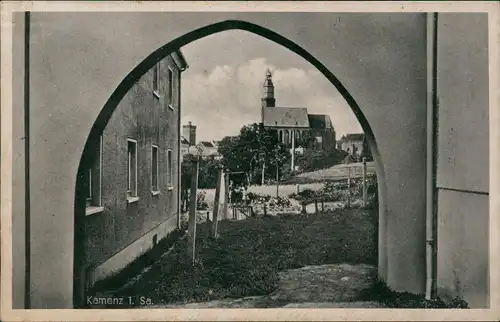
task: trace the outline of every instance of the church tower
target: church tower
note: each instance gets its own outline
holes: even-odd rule
[[[266,76],[263,87],[264,89],[263,97],[261,99],[262,104],[262,108],[271,107],[275,107],[274,89],[274,85],[272,81],[272,76],[271,71],[267,68],[266,75]]]

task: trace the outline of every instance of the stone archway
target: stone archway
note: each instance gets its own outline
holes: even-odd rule
[[[94,157],[95,152],[92,148],[97,142],[116,108],[124,96],[142,75],[152,68],[154,64],[179,48],[192,42],[213,34],[229,30],[244,30],[263,37],[280,45],[292,51],[306,60],[314,66],[327,78],[343,97],[354,113],[364,131],[374,159],[377,173],[379,194],[379,227],[384,227],[386,211],[386,194],[384,168],[373,132],[366,118],[355,100],[336,76],[323,64],[305,49],[290,40],[271,30],[249,22],[238,20],[225,20],[195,30],[185,34],[169,42],[152,53],[130,71],[113,92],[100,112],[91,129],[86,142],[78,168],[76,182],[74,207],[75,211],[74,230],[74,268],[73,301],[75,306],[83,300],[84,279],[79,264],[83,262],[85,256],[84,252],[83,237],[85,233],[82,228],[85,217],[85,194],[82,190],[83,171]],[[379,255],[379,272],[383,271],[381,275],[385,275],[386,265],[384,257]],[[383,249],[385,246],[382,234],[383,229],[379,228],[379,249]]]

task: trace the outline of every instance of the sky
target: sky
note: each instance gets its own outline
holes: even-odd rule
[[[181,48],[190,67],[182,74],[182,111],[181,120],[183,125],[190,121],[197,126],[197,140],[219,140],[228,135],[236,135],[243,125],[260,122],[260,109],[266,69],[271,69],[275,90],[276,106],[291,107],[307,107],[310,114],[329,114],[339,139],[344,133],[361,133],[362,129],[353,112],[335,87],[312,65],[304,59],[286,48],[259,36],[245,31],[234,30],[217,33],[193,42]]]

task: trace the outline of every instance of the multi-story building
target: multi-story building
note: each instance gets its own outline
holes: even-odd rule
[[[86,287],[90,287],[97,281],[113,274],[121,269],[176,228],[180,217],[179,208],[180,124],[181,106],[180,102],[181,74],[188,66],[181,51],[176,51],[159,62],[150,70],[132,87],[119,104],[105,128],[96,149],[96,156],[93,162],[85,172],[85,186],[87,193],[87,205],[85,223],[85,255],[84,262]]]

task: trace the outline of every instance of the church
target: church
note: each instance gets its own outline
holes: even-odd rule
[[[296,151],[297,148],[304,148],[323,149],[336,146],[336,140],[334,127],[329,116],[324,114],[309,114],[306,107],[277,107],[274,92],[274,86],[270,70],[268,68],[263,86],[264,89],[261,101],[261,121],[265,128],[275,130],[281,142],[291,149]],[[308,142],[303,142],[306,137],[313,138]]]

